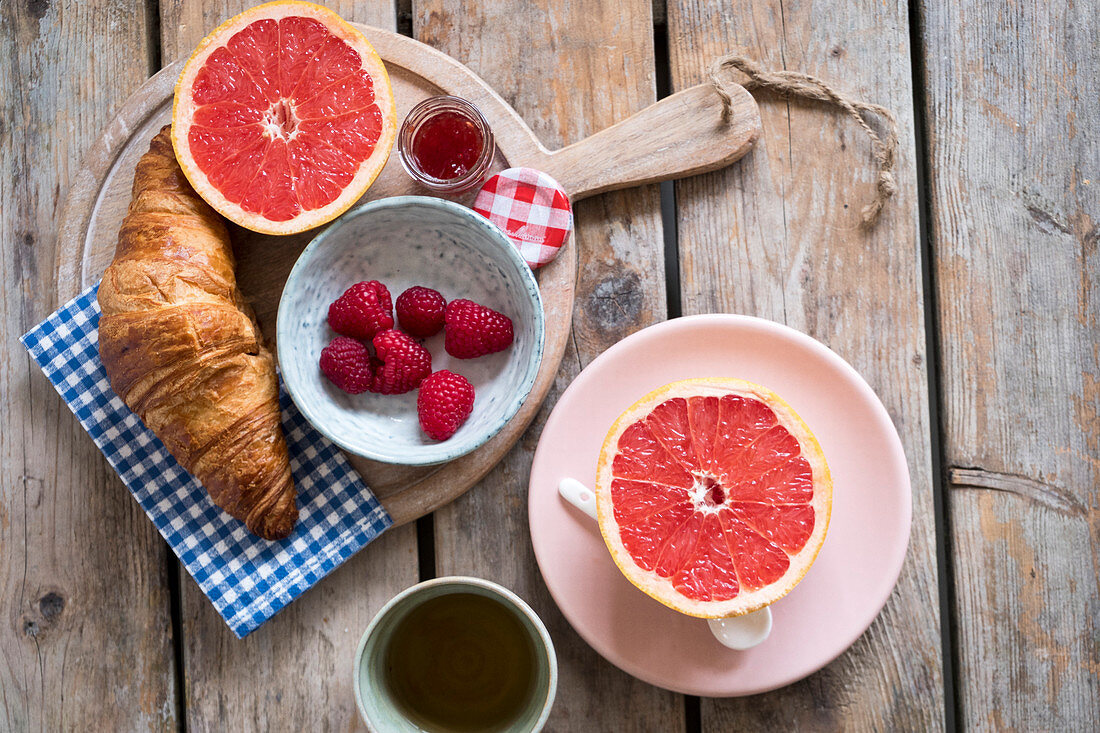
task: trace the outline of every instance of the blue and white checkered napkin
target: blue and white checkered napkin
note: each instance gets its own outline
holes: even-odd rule
[[[389,527],[393,522],[338,448],[307,423],[282,388],[280,398],[291,467],[298,494],[299,519],[292,536],[273,543],[253,536],[243,525],[213,504],[202,485],[178,465],[158,438],[129,410],[111,388],[97,349],[99,311],[95,285],[59,309],[20,339],[209,599],[239,639],[244,637]]]

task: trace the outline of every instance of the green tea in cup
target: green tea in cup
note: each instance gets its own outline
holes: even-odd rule
[[[372,729],[380,731],[420,731],[466,733],[482,731],[527,733],[540,730],[549,712],[556,685],[556,664],[552,644],[540,620],[521,599],[498,585],[474,578],[442,578],[417,585],[398,595],[379,612],[362,639],[356,665],[356,695],[363,718]]]

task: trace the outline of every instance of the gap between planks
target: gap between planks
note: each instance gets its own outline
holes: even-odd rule
[[[182,610],[183,601],[182,580],[183,573],[181,563],[173,551],[165,544],[165,559],[169,598],[173,656],[175,707],[177,719],[177,730],[187,733],[188,727],[188,720],[186,712],[186,680],[185,647],[183,635]],[[160,71],[163,63],[161,35],[160,0],[146,0],[147,73],[150,77]]]
[[[921,273],[923,295],[927,386],[928,390],[929,431],[940,620],[945,729],[950,733],[957,730],[961,719],[957,696],[954,602],[954,572],[951,566],[950,539],[946,507],[945,454],[942,419],[942,393],[940,387],[939,321],[934,276],[934,245],[931,227],[931,180],[928,174],[931,157],[928,140],[926,73],[922,38],[923,22],[917,0],[908,0],[909,35],[913,97],[914,132]]]
[[[418,580],[422,582],[436,578],[437,572],[434,512],[418,518],[415,523],[416,529]],[[395,0],[396,33],[416,40],[413,30],[413,15],[412,0]]]
[[[682,312],[679,257],[680,257],[676,208],[675,184],[672,180],[659,183],[661,221],[664,249],[666,301],[666,313],[668,319],[680,317]],[[671,73],[671,61],[669,55],[665,0],[653,0],[654,63],[655,67],[656,99],[660,100],[672,94]],[[684,733],[702,733],[701,701],[698,696],[683,695]]]

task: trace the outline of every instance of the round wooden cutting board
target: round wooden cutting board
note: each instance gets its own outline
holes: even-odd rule
[[[443,93],[464,97],[480,108],[493,129],[498,148],[493,171],[523,165],[547,172],[561,183],[573,201],[606,191],[685,176],[721,168],[744,155],[759,135],[760,123],[754,99],[743,89],[737,89],[729,122],[722,122],[720,101],[708,84],[686,89],[593,136],[555,152],[547,150],[518,115],[494,90],[462,64],[425,44],[385,30],[358,25],[384,60],[393,88],[399,120],[421,99]],[[58,292],[63,302],[98,281],[113,258],[119,227],[129,205],[135,165],[161,127],[170,122],[173,90],[183,62],[174,63],[151,77],[127,101],[90,150],[64,204],[59,230]],[[484,476],[522,435],[551,386],[563,356],[570,329],[577,261],[576,247],[568,242],[558,258],[537,272],[546,316],[547,336],[542,364],[529,398],[505,428],[477,451],[440,466],[415,468],[383,464],[349,455],[350,460],[398,524],[409,522],[452,501]],[[252,305],[265,335],[273,342],[277,308],[285,279],[301,251],[320,230],[282,237],[262,235],[231,225],[239,287]],[[362,201],[403,194],[429,194],[406,175],[395,153]],[[474,194],[455,199],[469,205]]]

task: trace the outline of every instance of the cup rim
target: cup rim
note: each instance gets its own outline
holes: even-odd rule
[[[555,700],[558,674],[556,652],[548,631],[538,614],[517,594],[501,585],[485,579],[472,576],[445,576],[421,582],[407,588],[393,596],[374,616],[361,637],[355,653],[352,671],[352,681],[356,702],[360,717],[370,730],[374,730],[367,714],[363,701],[360,671],[368,640],[383,618],[405,599],[427,589],[442,585],[473,586],[487,590],[507,601],[528,618],[537,631],[546,650],[549,667],[549,679],[546,697],[542,710],[532,729],[532,733],[537,733],[544,728]]]

